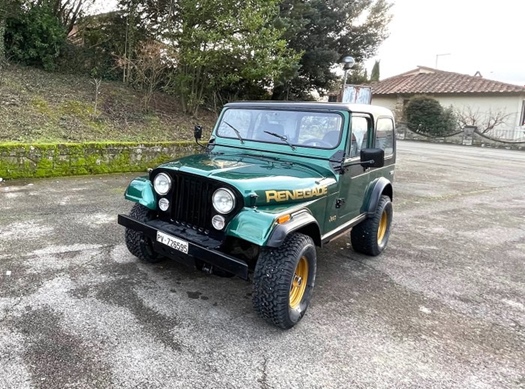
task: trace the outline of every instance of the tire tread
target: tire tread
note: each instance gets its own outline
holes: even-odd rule
[[[375,212],[374,216],[366,219],[352,228],[351,235],[351,242],[352,246],[355,251],[366,255],[375,256],[379,255],[383,250],[387,243],[380,248],[377,242],[377,232],[380,221],[381,220],[382,212],[391,202],[389,197],[385,195],[382,195]],[[389,217],[390,217],[388,229],[386,233],[387,235],[385,238],[388,239],[391,223],[391,212]]]
[[[157,254],[151,255],[144,250],[142,240],[142,234],[138,231],[127,228],[125,230],[125,239],[126,245],[130,253],[141,260],[145,262],[153,263],[160,262],[164,258]],[[138,203],[135,203],[131,210],[129,216],[135,219],[144,222],[149,219],[149,214],[151,211],[146,207]]]
[[[281,328],[286,329],[293,327],[305,313],[306,309],[302,311],[297,321],[291,321],[289,313],[289,304],[290,282],[294,274],[296,261],[297,257],[306,246],[310,245],[315,248],[313,241],[309,236],[298,233],[291,233],[279,248],[263,248],[254,273],[253,292],[252,299],[254,310],[258,313],[261,318],[274,325]],[[315,278],[315,258],[312,265],[310,262],[308,266],[314,266],[314,279],[307,281],[313,285]]]

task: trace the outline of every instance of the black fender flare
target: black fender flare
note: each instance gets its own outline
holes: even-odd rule
[[[317,246],[321,246],[321,237],[319,224],[312,214],[307,209],[293,214],[291,220],[285,223],[276,225],[273,229],[266,243],[266,246],[271,247],[279,247],[290,233],[300,231],[311,237]]]
[[[384,194],[390,197],[391,202],[393,199],[393,189],[392,184],[389,180],[384,177],[380,177],[369,184],[361,211],[366,213],[368,217],[373,216],[380,200],[381,196]]]

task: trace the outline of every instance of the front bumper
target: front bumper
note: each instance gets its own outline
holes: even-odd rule
[[[220,242],[199,234],[194,230],[178,226],[159,220],[153,220],[145,223],[137,220],[126,215],[118,214],[118,224],[130,229],[141,232],[151,242],[153,250],[164,256],[190,265],[195,264],[195,259],[197,259],[247,280],[249,279],[248,274],[248,266],[246,262],[227,254],[220,252],[218,249]],[[188,255],[156,241],[157,231],[163,232],[188,242]]]

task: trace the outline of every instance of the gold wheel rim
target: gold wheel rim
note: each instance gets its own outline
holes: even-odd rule
[[[387,212],[383,211],[379,225],[378,229],[377,240],[378,244],[381,245],[386,234],[388,223],[388,219]]]
[[[290,306],[293,310],[298,307],[302,300],[306,289],[308,278],[308,263],[307,258],[303,256],[299,261],[294,272],[294,273],[290,290]]]

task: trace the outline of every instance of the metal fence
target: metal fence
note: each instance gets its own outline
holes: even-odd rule
[[[488,137],[499,140],[508,141],[514,141],[516,142],[525,141],[525,126],[517,126],[514,128],[500,129],[496,129],[490,130],[482,134]]]

